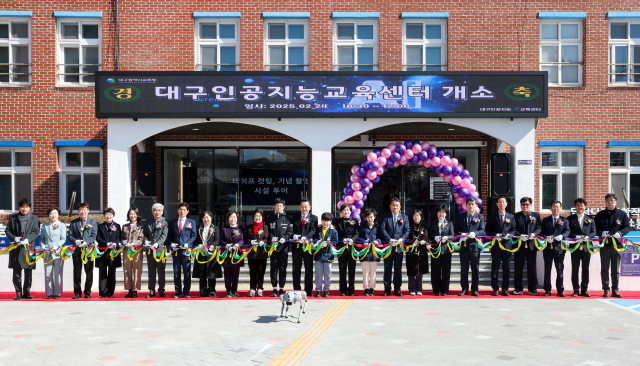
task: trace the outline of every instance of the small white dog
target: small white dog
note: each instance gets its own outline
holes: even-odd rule
[[[298,318],[298,323],[300,323],[301,314],[305,313],[307,301],[307,295],[305,291],[288,291],[279,297],[282,303],[282,307],[280,317],[288,317],[288,313],[289,307],[297,302],[300,302],[300,310]],[[283,314],[285,307],[286,304],[286,311],[284,315]],[[302,303],[304,299],[304,304]]]

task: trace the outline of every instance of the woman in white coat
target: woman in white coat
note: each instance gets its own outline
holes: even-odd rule
[[[64,262],[59,255],[62,248],[66,241],[67,235],[67,229],[66,225],[58,220],[60,212],[59,208],[55,207],[48,210],[48,215],[51,222],[43,224],[40,237],[41,246],[48,250],[53,250],[53,252],[47,251],[44,257],[45,290],[47,299],[53,298],[57,299],[63,294],[63,270]]]

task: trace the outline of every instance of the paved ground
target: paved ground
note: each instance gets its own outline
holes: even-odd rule
[[[265,365],[272,364],[329,365],[501,365],[639,365],[640,356],[636,341],[640,338],[640,300],[562,299],[556,298],[462,299],[450,297],[445,299],[408,299],[342,300],[334,297],[330,299],[311,299],[300,324],[293,318],[278,318],[281,304],[275,300],[90,302],[0,302],[0,365],[130,365],[152,363],[167,365]]]

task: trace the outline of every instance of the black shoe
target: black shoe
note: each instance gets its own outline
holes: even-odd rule
[[[398,290],[397,290],[395,291],[394,292],[394,296],[401,297],[403,296],[402,292]]]
[[[137,298],[137,291],[133,291],[133,296],[131,297],[136,298]]]
[[[165,298],[167,297],[165,292],[163,291],[159,291],[159,297],[161,298]]]
[[[85,293],[84,298],[87,299],[91,298],[91,295],[90,294],[86,294]]]
[[[107,296],[102,296],[101,294],[100,299],[103,299]]]
[[[348,292],[348,296],[355,296],[355,292],[356,291],[352,290]]]
[[[584,291],[583,291],[581,295],[581,296],[586,297],[591,297],[591,296],[588,292]]]
[[[539,295],[538,291],[530,291],[527,293],[531,296],[539,296]]]
[[[52,299],[53,297],[53,295],[49,295],[48,297],[47,295],[47,299]]]
[[[610,292],[609,290],[605,290],[603,294],[603,297],[608,297],[606,298],[610,297]]]
[[[464,296],[468,294],[468,290],[463,290],[457,295],[460,296]]]
[[[383,296],[390,296],[390,292],[385,290],[382,295]]]
[[[320,291],[316,291],[314,297],[320,297]]]
[[[154,290],[150,290],[148,294],[147,294],[145,298],[151,298],[155,296],[155,292]]]
[[[210,292],[208,296],[214,298],[218,297],[217,296],[215,291],[211,292]]]
[[[570,296],[574,297],[578,297],[579,295],[579,291],[573,291],[572,295]]]
[[[565,297],[564,293],[562,292],[558,292],[557,296],[560,297]]]
[[[22,294],[17,294],[15,298],[14,299],[14,300],[18,300],[22,299]]]
[[[127,295],[125,295],[125,298],[133,298],[133,291],[131,290],[129,290]]]
[[[512,294],[517,296],[519,295],[523,295],[523,291],[515,291],[515,289],[512,293]]]
[[[502,296],[503,296],[507,297],[511,295],[509,293],[508,290],[504,290],[503,288],[502,292]]]
[[[190,295],[186,294],[188,295],[184,295],[181,297],[186,298],[190,298]]]
[[[441,293],[440,296],[446,296],[449,294],[447,293]]]
[[[441,296],[441,293],[437,292],[434,292],[434,296]]]
[[[240,297],[240,296],[237,292],[233,292],[232,296],[233,295],[235,297]]]
[[[284,290],[282,289],[281,288],[278,292],[279,297],[280,295],[284,295]]]
[[[54,298],[54,299],[58,299],[61,297],[59,295],[55,295]]]
[[[547,296],[547,297],[551,295],[551,292],[549,291],[545,291],[544,295],[542,296]]]
[[[33,299],[33,298],[30,294],[26,294],[22,297],[25,299]]]
[[[499,292],[498,290],[494,290],[492,294],[492,296],[499,296]]]
[[[313,291],[306,291],[307,297],[312,297],[313,295]]]
[[[73,299],[77,299],[81,297],[81,295],[77,294],[76,294],[71,298]]]
[[[228,298],[232,298],[234,296],[230,293],[229,293],[225,296]]]
[[[477,291],[473,291],[472,294],[472,296],[477,297],[479,297],[479,292]]]
[[[173,298],[181,298],[184,296],[181,294],[175,293],[177,294],[174,294]]]
[[[330,297],[329,291],[324,291],[324,297]]]
[[[109,298],[112,298],[113,296],[114,295],[110,294],[106,296]]]
[[[341,292],[340,295],[341,296],[346,296],[346,293],[345,292]]]
[[[269,296],[274,297],[278,297],[278,291],[274,289],[271,295]]]
[[[613,290],[612,295],[614,297],[618,298],[622,298],[621,294],[616,290]]]

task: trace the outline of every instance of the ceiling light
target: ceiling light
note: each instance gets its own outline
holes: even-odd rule
[[[453,131],[456,129],[452,128],[448,128],[449,131]]]
[[[198,129],[200,128],[194,128],[191,130],[196,131],[200,130]]]

